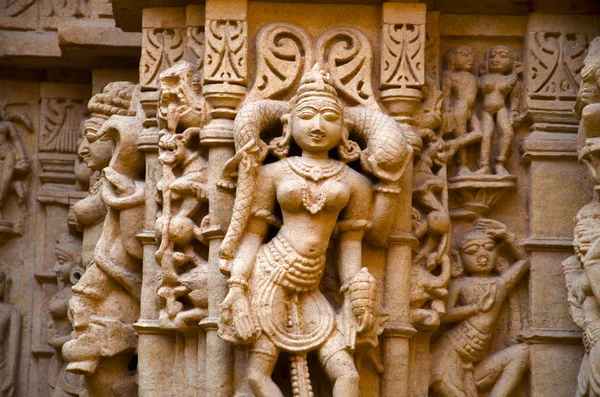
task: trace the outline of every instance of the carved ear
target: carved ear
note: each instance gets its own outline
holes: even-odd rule
[[[451,267],[451,272],[452,278],[457,278],[463,275],[464,273],[464,267],[461,260],[460,255],[456,250],[452,249],[451,251],[450,249]]]

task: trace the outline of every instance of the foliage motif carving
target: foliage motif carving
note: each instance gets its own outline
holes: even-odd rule
[[[570,34],[555,32],[532,32],[528,34],[529,50],[529,76],[527,89],[532,99],[553,100],[575,100],[579,88],[581,68],[587,46],[588,39],[586,34]]]
[[[424,59],[425,43],[425,25],[417,24],[384,24],[382,35],[382,50],[381,87],[418,87],[424,84],[425,74],[425,66],[422,61]]]
[[[140,63],[140,83],[142,87],[157,88],[158,78],[159,74],[164,70],[172,66],[182,58],[186,49],[185,40],[185,33],[183,29],[178,28],[166,29],[153,28],[151,29],[144,29],[142,38],[143,42]]]
[[[247,97],[246,101],[265,99],[278,99],[298,83],[300,78],[314,62],[314,55],[311,39],[303,29],[291,24],[274,23],[263,27],[257,37],[257,47],[261,49],[261,54],[257,58],[257,75],[256,82]]]
[[[52,98],[43,100],[42,105],[42,112],[43,116],[41,124],[40,150],[43,151],[67,153],[75,153],[80,135],[80,123],[85,113],[85,106],[79,101],[68,99],[65,100]]]
[[[205,83],[216,83],[227,82],[239,84],[246,84],[246,68],[247,56],[246,52],[247,32],[247,21],[223,20],[207,20],[205,32],[206,40],[204,71]]]

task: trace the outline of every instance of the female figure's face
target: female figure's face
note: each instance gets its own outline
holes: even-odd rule
[[[292,137],[296,143],[303,151],[311,153],[320,153],[327,152],[340,144],[342,138],[343,122],[342,112],[338,104],[333,99],[316,97],[303,99],[295,108],[292,115],[291,126]]]
[[[109,164],[115,149],[115,143],[110,134],[105,133],[102,128],[98,131],[91,129],[86,129],[85,133],[85,137],[82,141],[78,149],[78,153],[89,168],[93,170],[99,171],[108,166]]]
[[[69,258],[68,256],[61,254],[57,254],[56,262],[52,270],[56,273],[57,280],[63,283],[70,283],[70,278],[71,272],[74,266],[73,258]]]
[[[498,255],[496,243],[490,237],[480,237],[478,238],[474,238],[463,244],[460,250],[461,260],[466,271],[472,274],[484,274],[493,271],[496,265]]]
[[[490,49],[488,59],[490,72],[495,73],[506,73],[512,70],[514,60],[512,58],[509,50],[505,48],[499,47],[495,47]]]

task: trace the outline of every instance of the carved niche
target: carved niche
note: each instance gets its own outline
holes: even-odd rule
[[[220,249],[221,270],[229,275],[229,293],[221,305],[219,335],[228,341],[252,346],[247,369],[248,382],[255,396],[280,395],[280,387],[270,378],[280,352],[289,354],[293,396],[312,396],[313,387],[306,354],[317,350],[322,367],[332,381],[334,396],[359,396],[358,374],[353,359],[354,350],[376,346],[387,315],[379,312],[376,280],[362,261],[361,251],[364,244],[380,246],[386,241],[398,203],[395,199],[401,190],[400,180],[412,157],[408,131],[380,111],[374,96],[371,80],[372,56],[370,43],[360,31],[349,28],[328,30],[314,42],[301,28],[287,24],[270,24],[258,36],[258,45],[267,50],[257,61],[257,81],[234,121],[235,156],[225,165],[219,187],[227,189],[237,186],[232,221]],[[333,296],[328,300],[319,286],[327,266],[339,285],[329,287]],[[371,175],[378,183],[373,183],[346,164],[360,159],[361,172]],[[268,154],[278,158],[274,163],[263,164]],[[333,149],[338,152],[334,159],[328,155]],[[272,226],[274,235],[267,233]]]

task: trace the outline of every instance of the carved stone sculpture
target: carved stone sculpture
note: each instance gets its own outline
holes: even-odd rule
[[[478,90],[477,79],[471,72],[473,65],[473,49],[468,46],[462,45],[453,48],[446,53],[445,60],[448,68],[442,74],[443,105],[444,119],[443,132],[454,137],[457,150],[457,176],[468,174],[470,170],[467,164],[467,152],[464,146],[472,141],[474,136],[481,132],[481,126],[475,108],[475,102]],[[466,134],[472,134],[469,138]]]
[[[194,81],[196,74],[192,64],[182,61],[160,74],[159,113],[160,124],[163,128],[159,143],[159,159],[162,165],[163,177],[158,183],[157,190],[161,194],[162,212],[157,219],[156,228],[160,247],[155,255],[163,270],[162,283],[158,293],[165,301],[165,306],[160,315],[161,324],[165,327],[174,327],[179,328],[198,324],[207,314],[207,249],[200,225],[204,217],[207,224],[207,200],[208,196],[206,160],[200,156],[199,135],[201,129],[209,120],[208,111],[210,107],[197,90],[200,85]]]
[[[144,216],[144,158],[137,149],[137,138],[143,127],[135,111],[136,99],[133,87],[127,83],[122,83],[120,87],[96,101],[90,101],[90,111],[94,115],[97,106],[100,111],[86,123],[86,138],[89,146],[83,147],[83,158],[91,169],[102,169],[102,177],[96,186],[97,194],[90,196],[87,203],[80,201],[74,209],[78,219],[98,218],[104,205],[106,213],[101,234],[96,243],[92,259],[79,283],[73,287],[73,296],[69,304],[74,339],[66,343],[63,348],[63,355],[68,364],[66,370],[84,375],[90,396],[125,396],[136,391],[135,381],[129,367],[137,346],[137,337],[132,325],[139,317],[142,247],[136,236],[142,231]],[[110,371],[97,369],[109,367]]]
[[[49,382],[53,390],[51,394],[52,397],[62,397],[79,396],[82,391],[80,384],[81,377],[66,371],[66,364],[62,356],[62,346],[71,339],[72,325],[68,318],[68,303],[73,294],[71,289],[80,279],[84,271],[81,264],[81,242],[67,234],[58,239],[55,248],[56,262],[53,270],[56,274],[59,289],[49,302],[50,320],[47,328],[48,338],[48,344],[56,350],[51,362]]]
[[[600,395],[600,375],[597,370],[600,357],[598,350],[598,333],[600,321],[600,279],[598,279],[598,261],[600,257],[600,205],[596,194],[594,200],[579,210],[575,219],[573,246],[576,253],[562,263],[565,276],[570,312],[574,322],[583,329],[583,342],[585,350],[578,377],[577,396],[588,397]],[[582,72],[582,80],[575,108],[575,114],[580,118],[579,131],[579,160],[587,166],[594,182],[594,189],[598,191],[600,180],[598,176],[598,159],[600,148],[598,142],[600,130],[600,38],[598,37],[591,41]]]
[[[16,395],[17,382],[21,341],[21,315],[18,309],[9,303],[11,279],[4,271],[0,269],[0,396],[5,397],[12,397]]]
[[[260,101],[249,103],[240,110],[235,123],[236,155],[226,167],[222,186],[228,187],[232,168],[238,166],[237,192],[232,222],[221,247],[222,269],[229,273],[229,293],[221,306],[220,337],[235,343],[252,344],[247,371],[250,384],[255,396],[282,396],[282,392],[270,377],[280,352],[290,353],[293,396],[305,397],[313,395],[306,358],[307,353],[317,350],[321,364],[332,383],[334,397],[359,396],[358,374],[351,355],[358,343],[376,345],[385,316],[378,313],[376,302],[376,281],[361,261],[363,238],[369,229],[374,188],[369,180],[345,164],[360,157],[363,168],[381,180],[378,191],[393,195],[399,188],[398,181],[411,158],[412,150],[398,125],[382,113],[365,108],[344,108],[330,75],[317,65],[303,76],[296,94],[290,102]],[[327,262],[329,244],[337,246],[339,252],[336,263],[332,263],[339,273],[343,305],[338,314],[318,288]],[[280,122],[284,133],[266,145],[258,134]],[[363,151],[349,138],[349,129],[358,132],[368,143]],[[279,162],[260,166],[269,151],[279,157]],[[269,224],[279,227],[277,234],[265,244]],[[291,145],[298,145],[302,156],[288,156]],[[338,150],[339,160],[329,158],[329,150]],[[277,215],[278,206],[281,210],[281,220]]]
[[[579,371],[577,396],[588,397],[600,395],[600,375],[597,370],[597,366],[600,359],[598,339],[598,332],[600,324],[600,296],[597,264],[600,257],[600,235],[597,230],[600,225],[600,203],[594,202],[582,208],[577,214],[573,243],[576,255],[570,257],[562,263],[565,276],[571,315],[575,323],[584,330],[583,341],[585,349],[585,354]]]
[[[526,345],[514,345],[489,355],[493,331],[502,307],[508,296],[529,269],[529,261],[524,259],[525,253],[515,240],[515,235],[507,230],[506,226],[499,222],[489,219],[481,219],[476,222],[474,230],[464,235],[458,243],[460,262],[456,264],[455,277],[449,284],[449,293],[446,305],[446,313],[442,318],[442,322],[448,324],[456,324],[436,338],[432,345],[431,377],[430,384],[432,396],[455,397],[478,397],[482,391],[489,391],[492,396],[511,396],[529,366],[529,352]],[[509,265],[507,257],[513,256],[517,261]],[[501,252],[501,246],[505,249],[506,255]],[[467,272],[463,277],[459,276],[463,272]]]
[[[497,148],[496,162],[494,166],[494,173],[501,176],[510,175],[505,166],[507,158],[514,135],[513,125],[522,119],[520,112],[521,89],[520,75],[523,70],[515,52],[505,46],[493,46],[485,54],[478,83],[482,100],[480,117],[483,136],[482,135],[480,158],[480,167],[477,172],[481,174],[489,174],[494,141]]]
[[[27,183],[26,176],[30,169],[30,163],[25,150],[21,136],[21,130],[25,130],[29,132],[33,132],[33,126],[29,117],[25,112],[8,110],[5,104],[0,107],[0,233],[12,233],[19,232],[20,226],[15,227],[13,222],[5,220],[1,211],[6,205],[9,194],[13,192],[17,195],[18,203],[21,217],[25,215],[25,205],[27,190]],[[18,226],[23,219],[18,218]]]
[[[443,300],[447,297],[446,287],[450,278],[450,263],[447,253],[449,247],[450,229],[450,218],[448,206],[447,175],[448,145],[443,139],[439,130],[442,124],[442,101],[443,93],[436,87],[434,81],[427,79],[428,84],[423,88],[423,99],[421,107],[415,118],[417,130],[423,142],[421,152],[416,154],[413,175],[413,232],[420,243],[419,249],[413,259],[411,282],[411,315],[414,326],[420,329],[434,330],[440,323],[439,314],[445,312]],[[439,270],[438,275],[432,274]]]
[[[110,136],[98,135],[104,123],[113,115],[126,115],[130,113],[129,109],[134,89],[134,85],[128,82],[115,82],[107,85],[102,92],[92,97],[88,105],[90,116],[84,123],[84,135],[78,147],[78,155],[88,168],[100,176],[89,189],[89,195],[72,206],[78,228],[83,234],[82,261],[84,268],[88,267],[92,261],[96,245],[101,234],[103,224],[107,211],[106,207],[102,201],[100,191],[106,179],[101,171],[108,166],[115,150],[115,141]]]

